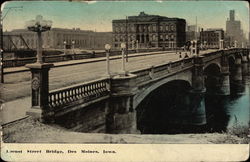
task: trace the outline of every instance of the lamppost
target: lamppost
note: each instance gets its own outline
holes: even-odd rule
[[[76,41],[72,40],[72,52],[74,55],[74,48],[75,42]]]
[[[208,42],[204,41],[204,45],[206,47],[204,47],[206,51],[207,49],[207,43]]]
[[[106,71],[108,78],[110,75],[110,62],[109,57],[111,46],[112,45],[107,44],[105,45],[106,55]]]
[[[132,50],[136,49],[135,48],[135,41],[133,39],[131,42],[132,46]]]
[[[37,33],[37,62],[33,64],[27,64],[26,67],[30,68],[32,74],[31,87],[32,92],[31,97],[31,109],[26,112],[27,115],[31,115],[35,118],[37,118],[43,122],[44,121],[53,120],[53,115],[54,111],[49,108],[48,103],[49,97],[48,99],[49,93],[49,71],[52,66],[53,68],[53,64],[49,63],[43,63],[42,56],[42,32],[44,32],[50,30],[52,25],[52,21],[48,20],[44,20],[42,16],[38,15],[35,20],[28,21],[26,24],[28,30],[32,31]]]
[[[139,46],[139,42],[140,41],[136,40],[136,51],[138,54],[139,50],[138,52]]]
[[[63,42],[64,46],[64,55],[66,55],[66,46],[67,42],[65,41]]]
[[[121,43],[122,55],[122,74],[126,75],[124,74],[126,74],[125,67],[125,59],[123,58],[125,58],[124,54],[125,55],[124,53],[126,48],[126,44],[125,43]]]
[[[43,63],[42,56],[42,32],[44,32],[50,30],[52,25],[52,21],[48,20],[43,20],[43,17],[41,15],[37,15],[39,16],[36,16],[36,20],[31,20],[27,22],[26,21],[26,25],[28,29],[29,30],[37,33],[37,63],[41,64]]]
[[[195,56],[198,56],[197,45],[197,40],[194,40],[194,46],[195,54],[194,52]]]
[[[191,45],[190,46],[190,56],[193,56],[193,41],[190,41]]]
[[[221,43],[219,45],[219,49],[224,49],[223,40],[221,39],[219,43]]]
[[[237,46],[237,41],[235,39],[234,44],[235,49]]]

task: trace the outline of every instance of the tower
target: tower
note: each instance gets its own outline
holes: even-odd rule
[[[230,21],[235,21],[235,11],[234,10],[230,10],[230,16],[229,14],[230,18]]]

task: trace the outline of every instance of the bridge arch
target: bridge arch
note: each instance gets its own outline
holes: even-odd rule
[[[205,81],[206,93],[218,93],[218,91],[219,91],[222,84],[221,71],[221,66],[219,64],[215,63],[210,63],[212,64],[207,64],[209,65],[204,68],[204,77]]]
[[[180,80],[185,81],[191,86],[192,84],[192,72],[190,71],[186,71],[186,72],[174,75],[174,76],[163,79],[152,84],[141,89],[137,95],[135,97],[133,105],[133,108],[136,109],[136,108],[145,98],[147,96],[153,91],[165,84],[169,83],[168,82]]]
[[[232,55],[228,56],[228,58],[229,68],[233,66],[232,65],[236,64],[235,63],[236,58],[235,57],[234,55]]]
[[[221,72],[221,64],[220,63],[216,61],[217,62],[212,62],[205,65],[204,64],[204,68],[203,68],[205,72],[206,69],[211,67],[212,66],[217,66]]]
[[[188,120],[187,117],[189,114],[189,93],[192,88],[189,81],[181,80],[172,80],[160,86],[149,93],[140,103],[136,108],[137,128],[143,134],[152,134],[171,133],[181,131],[185,131],[179,127],[189,123],[185,120]],[[178,129],[176,129],[175,125],[179,125]]]

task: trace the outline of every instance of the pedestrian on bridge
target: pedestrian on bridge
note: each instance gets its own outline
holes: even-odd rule
[[[182,53],[180,51],[179,53],[179,57],[181,60],[182,56]]]

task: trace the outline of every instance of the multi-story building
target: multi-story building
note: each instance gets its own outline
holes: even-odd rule
[[[224,42],[224,33],[223,29],[219,28],[218,29],[214,29],[210,28],[212,29],[208,29],[205,31],[201,30],[200,37],[201,43],[207,47],[208,48],[220,48],[220,44],[222,39]]]
[[[198,35],[197,32],[196,27],[197,29],[196,25],[189,25],[187,26],[186,35],[186,41],[190,41],[195,40]]]
[[[175,18],[170,18],[162,16],[156,15],[149,15],[142,12],[137,16],[130,16],[126,19],[112,20],[113,34],[113,46],[116,48],[120,48],[120,44],[123,42],[128,44],[128,48],[132,48],[139,45],[139,48],[152,47],[179,47],[184,46],[186,38],[185,29],[186,23],[185,19]]]
[[[53,28],[50,30],[42,33],[43,44],[43,48],[48,49],[62,49],[66,47],[67,48],[72,48],[74,45],[74,48],[85,49],[104,49],[105,44],[109,43],[110,45],[112,42],[112,33],[110,32],[97,32],[86,30],[80,30],[80,28],[67,29],[57,28]],[[37,47],[37,40],[36,33],[29,31],[26,29],[17,29],[9,32],[5,32],[4,35],[12,35],[16,37],[11,37],[12,39],[11,41],[15,44],[17,48],[24,48],[27,44],[29,48],[33,49]],[[19,35],[21,35],[24,40],[23,42],[18,36]]]
[[[229,18],[226,22],[226,31],[227,37],[231,37],[229,38],[231,42],[228,44],[233,45],[234,45],[235,40],[236,41],[238,45],[238,46],[242,46],[241,45],[244,40],[242,39],[244,38],[243,34],[243,30],[241,28],[241,22],[237,20],[235,20],[235,12],[234,10],[230,10],[229,14]]]

